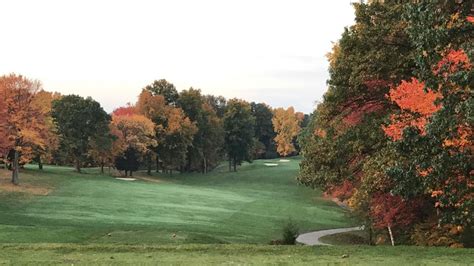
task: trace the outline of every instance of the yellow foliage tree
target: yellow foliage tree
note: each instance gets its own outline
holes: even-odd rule
[[[277,134],[274,139],[277,145],[277,152],[283,156],[287,156],[292,153],[296,151],[293,142],[295,138],[301,130],[300,124],[304,117],[303,113],[295,112],[294,107],[289,107],[288,109],[278,108],[274,110],[274,114],[272,120],[274,130]]]
[[[45,130],[40,133],[45,143],[44,147],[38,146],[33,146],[33,157],[35,157],[38,163],[39,169],[42,169],[42,165],[44,161],[49,162],[52,160],[52,153],[58,148],[59,144],[59,138],[58,138],[56,126],[51,115],[52,107],[52,101],[61,98],[61,95],[58,93],[49,92],[41,90],[34,96],[32,104],[43,114],[44,118],[44,126]]]
[[[0,77],[0,91],[2,95],[4,107],[3,110],[4,114],[0,115],[3,119],[3,133],[7,143],[5,144],[14,153],[12,167],[12,184],[19,185],[20,154],[24,164],[32,159],[33,147],[45,148],[47,144],[42,135],[43,132],[47,131],[45,116],[41,108],[34,104],[34,99],[41,87],[40,81],[33,81],[20,75],[11,74],[9,75]]]

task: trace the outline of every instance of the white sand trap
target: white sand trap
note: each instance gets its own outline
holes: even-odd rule
[[[135,178],[116,178],[117,180],[130,181],[134,181],[137,179]]]
[[[280,159],[279,162],[290,162],[290,160],[286,159]]]
[[[269,167],[274,167],[279,165],[275,163],[274,163],[265,163],[265,165]]]

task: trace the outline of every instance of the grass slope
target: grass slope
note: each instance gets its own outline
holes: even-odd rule
[[[47,167],[42,171],[37,170],[32,166],[21,173],[23,191],[14,191],[0,188],[0,243],[114,243],[131,244],[234,243],[265,243],[280,237],[283,225],[290,217],[305,231],[351,226],[351,222],[342,209],[332,202],[320,198],[320,193],[296,184],[294,178],[298,170],[298,160],[294,159],[287,163],[281,163],[276,167],[268,167],[264,165],[265,161],[256,161],[252,164],[244,164],[237,173],[228,173],[225,165],[207,175],[197,174],[186,174],[169,177],[155,177],[151,180],[130,182],[117,180],[106,175],[100,175],[96,169],[88,169],[85,174],[75,174],[71,168],[59,167]],[[7,182],[6,177],[9,173],[3,170],[1,182]],[[50,191],[47,196],[44,191]]]
[[[258,264],[317,265],[453,265],[471,265],[474,261],[474,249],[467,249],[432,248],[412,247],[394,247],[346,246],[338,247],[278,246],[233,244],[229,245],[198,245],[194,244],[180,245],[154,245],[150,246],[118,245],[106,245],[48,244],[24,245],[19,244],[15,245],[0,245],[0,264],[45,264],[94,265],[98,264],[169,265],[200,265],[223,264],[228,265],[235,264],[239,265]]]

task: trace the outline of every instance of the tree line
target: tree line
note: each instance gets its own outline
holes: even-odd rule
[[[309,125],[300,137],[304,159],[301,165],[300,182],[309,186],[322,188],[327,194],[346,202],[365,225],[371,236],[371,243],[408,244],[450,246],[473,246],[473,209],[474,204],[473,147],[474,100],[472,91],[473,79],[472,65],[474,54],[474,7],[471,1],[372,1],[368,4],[355,4],[356,23],[345,31],[328,56],[330,64],[329,88],[322,103],[318,106]]]
[[[201,90],[192,88],[178,92],[174,85],[163,79],[157,80],[143,88],[136,103],[117,108],[109,115],[96,100],[75,95],[63,95],[43,90],[40,82],[15,74],[0,76],[0,159],[12,172],[12,183],[19,184],[18,171],[25,163],[36,162],[41,170],[43,164],[72,165],[79,173],[83,167],[100,167],[103,174],[105,168],[115,168],[125,175],[130,175],[139,169],[146,169],[149,175],[154,171],[171,174],[175,171],[207,173],[213,169],[223,160],[229,160],[229,170],[236,171],[238,165],[245,161],[250,162],[254,159],[271,158],[296,154],[299,150],[296,139],[305,120],[303,114],[294,111],[293,107],[273,109],[264,103],[251,103],[238,99],[226,100],[223,96],[203,95]]]

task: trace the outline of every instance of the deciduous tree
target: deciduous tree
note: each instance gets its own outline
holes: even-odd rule
[[[180,94],[178,103],[186,115],[197,126],[197,131],[193,139],[193,143],[188,147],[186,171],[198,171],[205,173],[210,169],[214,168],[218,163],[223,150],[224,135],[221,120],[218,116],[215,109],[210,104],[207,98],[202,95],[199,89],[191,88],[187,90],[183,90]]]
[[[109,134],[109,129],[110,117],[103,109],[98,102],[89,97],[85,98],[75,95],[68,95],[52,102],[52,116],[57,128],[60,139],[60,147],[74,163],[76,170],[80,173],[82,164],[88,155],[93,140],[100,138]]]
[[[42,90],[37,93],[33,99],[33,103],[38,110],[43,114],[44,118],[45,127],[41,134],[41,138],[44,140],[45,144],[43,147],[39,146],[33,146],[33,158],[37,161],[39,169],[42,170],[43,166],[43,162],[51,162],[53,154],[59,147],[59,138],[57,132],[56,126],[51,115],[52,109],[52,101],[62,98],[59,93],[53,93]]]
[[[255,133],[254,130],[255,118],[252,116],[250,104],[244,101],[237,99],[230,99],[228,102],[224,119],[225,143],[229,164],[229,171],[231,171],[232,165],[235,172],[237,169],[237,165],[240,165],[243,161],[247,161],[251,162],[252,158],[251,154],[254,144],[254,137]]]
[[[34,97],[41,88],[40,82],[28,79],[20,75],[11,74],[9,75],[0,77],[0,92],[3,92],[4,110],[3,121],[4,127],[2,131],[6,138],[2,146],[4,149],[9,148],[13,155],[12,176],[12,183],[18,186],[19,180],[20,155],[24,163],[30,161],[32,156],[33,147],[45,148],[46,144],[41,134],[46,130],[45,114],[34,103]]]
[[[274,114],[272,120],[274,130],[276,133],[275,141],[277,146],[277,151],[281,156],[286,156],[296,151],[294,145],[294,141],[296,137],[299,133],[301,129],[300,124],[304,117],[303,113],[295,113],[293,106],[288,108],[289,109],[278,108],[274,110]]]
[[[255,118],[255,137],[259,143],[260,142],[263,148],[256,158],[267,158],[276,157],[276,148],[274,140],[276,134],[273,128],[272,120],[273,116],[273,112],[269,106],[263,103],[256,103],[252,102],[251,104],[252,114]]]
[[[171,105],[176,105],[179,95],[174,85],[164,79],[159,79],[161,80],[156,80],[151,84],[146,86],[144,89],[152,93],[152,95],[160,95],[164,97],[166,104]]]

